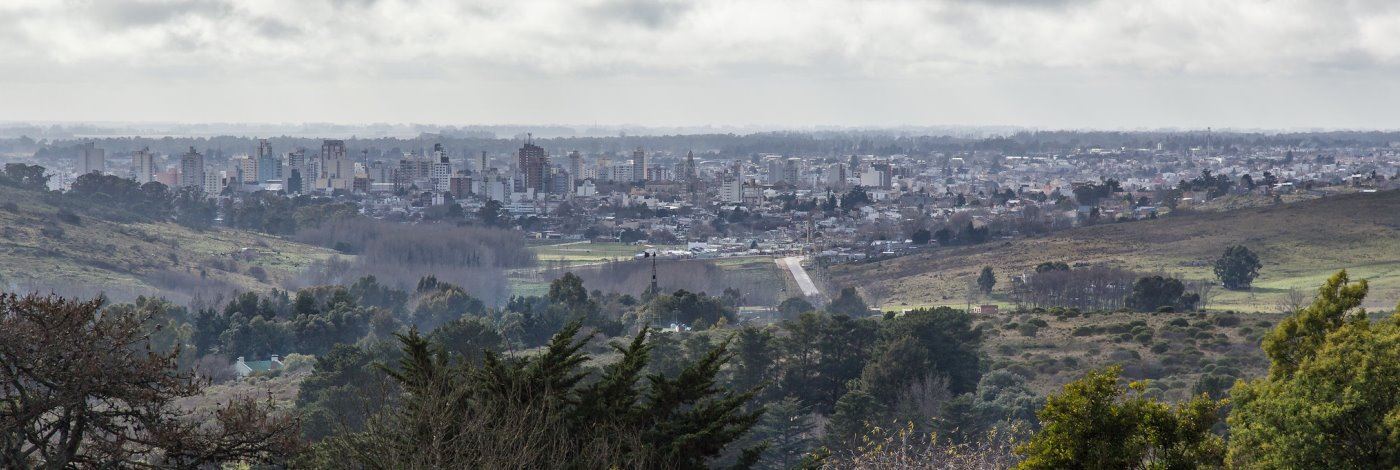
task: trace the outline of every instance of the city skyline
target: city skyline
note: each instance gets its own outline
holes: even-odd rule
[[[1400,6],[1380,1],[1314,2],[1165,2],[1039,1],[911,2],[550,2],[312,1],[293,4],[229,1],[106,2],[88,7],[70,2],[5,2],[0,16],[0,121],[283,122],[492,124],[548,122],[667,126],[750,125],[763,127],[1000,125],[1060,129],[1095,128],[1400,129],[1400,84]]]

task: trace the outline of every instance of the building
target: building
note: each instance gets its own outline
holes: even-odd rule
[[[414,154],[405,153],[405,155],[400,159],[398,169],[395,175],[395,182],[399,187],[406,188],[413,186],[418,182],[431,178],[433,169],[431,162]],[[420,186],[419,189],[430,189]]]
[[[204,193],[210,196],[221,194],[225,184],[224,172],[218,171],[208,171],[203,174],[201,187]]]
[[[181,156],[180,171],[180,181],[179,186],[184,187],[205,187],[205,166],[204,157],[191,146],[188,152]]]
[[[697,169],[692,150],[688,151],[685,159],[679,166],[677,173],[678,178],[687,182],[694,182],[698,177]]]
[[[131,171],[131,178],[139,184],[144,184],[155,180],[156,169],[154,159],[154,155],[147,147],[133,152]]]
[[[794,187],[798,185],[800,176],[801,159],[793,157],[786,160],[783,168],[782,181]]]
[[[239,356],[232,367],[234,372],[241,378],[246,377],[256,372],[266,372],[283,369],[285,366],[280,360],[279,355],[272,355],[269,360],[263,361],[245,361],[245,357]]]
[[[314,189],[321,189],[333,191],[338,189],[348,191],[352,189],[355,176],[354,163],[348,156],[344,141],[327,139],[323,141],[321,152],[306,173],[315,176],[310,180],[315,182]]]
[[[633,159],[612,164],[607,175],[606,180],[614,182],[628,182],[633,181],[635,165]]]
[[[583,174],[584,166],[583,159],[579,151],[575,150],[568,153],[566,170],[570,175],[576,178],[581,176]]]
[[[518,168],[523,178],[523,186],[526,191],[533,190],[535,194],[544,194],[551,188],[547,181],[549,174],[549,157],[543,148],[534,144],[528,139],[518,153]]]
[[[647,180],[648,168],[647,156],[643,148],[639,147],[633,152],[632,166],[633,174],[630,180],[635,182]]]
[[[233,167],[235,171],[235,180],[242,184],[257,184],[259,180],[258,176],[259,172],[258,167],[258,161],[249,156],[240,156],[233,159]]]
[[[263,183],[283,179],[283,171],[281,159],[273,153],[270,143],[265,139],[260,139],[254,157],[254,163],[256,170],[256,181]]]
[[[451,191],[452,167],[448,156],[441,144],[435,144],[433,155],[435,160],[432,164],[430,170],[430,177],[432,181],[434,192],[439,194]]]
[[[744,186],[742,179],[738,178],[724,178],[719,185],[719,192],[718,197],[722,202],[732,204],[743,204]]]
[[[105,150],[100,148],[96,148],[94,142],[88,142],[80,146],[77,165],[78,174],[82,175],[94,172],[101,173],[105,173]]]

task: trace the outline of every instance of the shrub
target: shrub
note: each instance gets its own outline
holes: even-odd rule
[[[81,219],[77,214],[66,208],[60,208],[56,215],[59,221],[73,225],[81,225]]]
[[[1024,336],[1029,337],[1035,337],[1038,331],[1039,327],[1033,322],[1023,324],[1018,327],[1018,332]]]
[[[1239,317],[1232,315],[1221,315],[1215,317],[1213,321],[1215,325],[1223,327],[1233,327],[1238,326],[1241,322]]]
[[[40,229],[42,235],[49,238],[60,239],[64,237],[65,231],[61,227],[55,226],[47,226]]]

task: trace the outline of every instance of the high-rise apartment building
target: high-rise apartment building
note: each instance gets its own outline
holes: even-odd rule
[[[642,147],[638,147],[633,153],[632,165],[633,169],[632,181],[643,181],[647,179],[647,158],[646,153]]]
[[[105,173],[105,149],[97,148],[93,142],[88,142],[80,146],[77,165],[79,175],[95,172],[100,173]]]
[[[283,170],[280,158],[273,153],[270,143],[265,139],[260,139],[258,143],[257,150],[254,156],[257,172],[256,179],[260,182],[266,183],[270,181],[283,179]]]
[[[543,148],[534,144],[528,138],[524,145],[518,151],[518,168],[524,179],[524,189],[529,190],[533,189],[536,194],[546,193],[550,188],[547,181],[549,174],[549,157]]]
[[[452,167],[447,153],[443,148],[441,144],[435,144],[433,153],[434,159],[432,163],[430,177],[432,181],[434,192],[439,194],[451,191],[451,185]]]
[[[155,180],[156,169],[154,159],[154,155],[147,147],[133,152],[132,159],[131,178],[139,184],[144,184]]]
[[[571,176],[578,177],[583,174],[583,166],[584,168],[583,158],[579,151],[576,150],[569,152],[566,170]]]
[[[188,152],[181,156],[180,171],[180,186],[185,187],[194,187],[199,188],[205,186],[205,165],[204,156],[196,151],[194,147],[190,147]]]

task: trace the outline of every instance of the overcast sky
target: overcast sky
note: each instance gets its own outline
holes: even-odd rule
[[[785,1],[491,0],[467,2],[392,0],[0,0],[0,121],[370,122],[462,124],[823,125],[1019,125],[1049,128],[1400,128],[1400,2],[1392,0],[1175,0]]]

